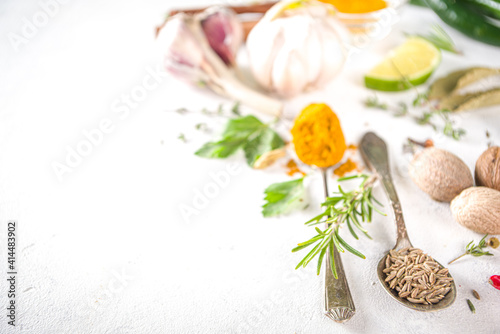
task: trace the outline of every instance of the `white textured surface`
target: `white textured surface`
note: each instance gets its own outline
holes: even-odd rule
[[[192,152],[209,137],[197,134],[193,127],[201,116],[182,116],[164,111],[184,107],[195,110],[225,102],[212,95],[193,90],[168,78],[124,118],[111,110],[119,95],[130,93],[156,65],[153,41],[153,28],[174,1],[69,1],[16,53],[6,37],[9,32],[20,33],[24,17],[30,18],[40,10],[38,1],[9,1],[0,3],[0,196],[1,246],[5,244],[6,220],[19,219],[18,327],[8,328],[3,310],[0,319],[0,333],[387,333],[500,333],[500,293],[485,283],[491,274],[500,274],[498,250],[495,257],[462,259],[450,268],[458,287],[458,298],[451,308],[433,314],[417,313],[396,304],[380,287],[375,274],[375,262],[394,242],[394,226],[389,218],[377,217],[368,228],[374,240],[350,241],[367,256],[366,261],[346,254],[344,261],[358,313],[346,324],[338,325],[322,315],[322,284],[311,268],[301,271],[292,270],[302,254],[290,254],[292,246],[313,233],[301,224],[314,213],[322,195],[320,177],[311,178],[312,204],[308,211],[277,219],[262,219],[260,210],[262,191],[268,184],[288,179],[278,168],[268,171],[250,171],[239,156],[227,161],[200,160]],[[445,263],[457,255],[468,241],[482,237],[454,223],[448,205],[434,202],[409,181],[400,146],[408,135],[418,139],[433,138],[439,146],[460,155],[471,168],[486,145],[484,131],[488,128],[495,142],[500,144],[500,126],[498,107],[462,114],[462,124],[469,132],[461,143],[437,137],[430,128],[419,127],[407,119],[396,119],[381,111],[364,109],[361,100],[372,94],[362,87],[361,76],[391,48],[404,40],[401,31],[417,32],[438,20],[427,10],[408,7],[395,31],[376,47],[352,58],[340,77],[325,90],[302,96],[287,103],[287,110],[294,113],[311,101],[326,101],[339,113],[348,142],[357,142],[366,130],[375,130],[389,142],[395,178],[412,242]],[[67,145],[74,147],[85,138],[81,131],[96,128],[105,117],[111,119],[115,127],[82,163],[59,182],[51,167],[52,162],[65,160]],[[465,53],[463,57],[445,54],[437,75],[470,65],[500,66],[500,49],[477,43],[447,28]],[[178,205],[192,203],[196,191],[211,182],[209,173],[223,170],[234,161],[238,171],[208,206],[188,223],[182,220]],[[6,249],[0,248],[0,306],[6,306],[5,279]],[[483,298],[474,302],[477,312],[472,315],[464,299],[471,298],[470,289],[476,289]],[[413,92],[392,95],[392,100],[412,99]],[[183,131],[191,140],[184,145],[175,138]],[[382,99],[391,99],[391,94],[379,94]]]

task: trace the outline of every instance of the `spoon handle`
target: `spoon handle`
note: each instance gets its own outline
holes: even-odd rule
[[[355,313],[355,308],[340,255],[335,246],[333,255],[338,277],[336,280],[330,268],[331,260],[329,252],[326,252],[325,285],[325,298],[324,303],[326,316],[335,321],[341,323],[346,321],[353,317]],[[326,168],[321,168],[325,193],[325,197],[328,197],[328,189],[326,172]]]
[[[382,139],[372,132],[368,132],[362,138],[360,146],[360,152],[365,162],[378,176],[385,192],[393,209],[397,230],[397,240],[395,248],[397,249],[412,246],[408,236],[403,217],[401,205],[395,188],[392,179],[389,164],[388,152],[386,144]]]

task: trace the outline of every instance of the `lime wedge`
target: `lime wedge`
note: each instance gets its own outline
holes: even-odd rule
[[[408,89],[412,86],[416,86],[422,84],[428,79],[439,64],[441,60],[441,51],[433,44],[422,38],[416,37],[411,37],[404,43],[391,51],[387,58],[373,68],[365,77],[365,83],[366,87],[377,90],[386,91],[400,91]]]

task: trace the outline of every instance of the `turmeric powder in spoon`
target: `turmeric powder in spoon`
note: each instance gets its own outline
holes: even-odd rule
[[[296,153],[299,159],[306,164],[324,168],[332,166],[338,163],[342,158],[346,149],[345,139],[337,116],[330,107],[325,104],[311,104],[304,109],[296,119],[292,129],[293,141]]]

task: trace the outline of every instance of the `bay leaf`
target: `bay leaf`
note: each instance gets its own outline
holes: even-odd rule
[[[466,73],[472,69],[463,69],[451,73],[434,81],[434,83],[430,86],[429,95],[428,94],[429,100],[440,99],[445,97],[450,94],[455,88],[459,79]]]
[[[441,99],[438,105],[439,109],[446,110],[455,111],[460,105],[464,103],[471,98],[472,98],[481,94],[479,93],[470,93],[472,94],[456,95],[448,95]]]
[[[500,88],[496,88],[498,89],[493,89],[485,92],[479,93],[471,97],[456,107],[453,111],[457,111],[472,110],[481,108],[500,104]]]
[[[451,94],[459,94],[459,91],[476,82],[491,76],[500,74],[500,69],[490,68],[476,67],[478,68],[472,68],[467,71],[458,80]]]

